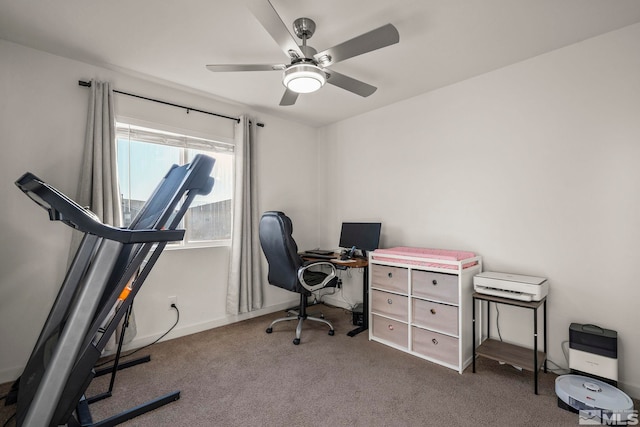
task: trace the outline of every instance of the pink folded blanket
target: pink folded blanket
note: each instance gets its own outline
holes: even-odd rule
[[[405,259],[399,260],[404,264],[419,265],[442,268],[457,269],[457,265],[447,264],[443,264],[431,261],[435,259],[451,261],[462,261],[476,256],[473,252],[465,251],[426,248],[404,247],[394,247],[385,249],[377,249],[371,253],[372,259],[382,261],[400,261],[396,258],[392,257],[386,257],[383,255],[395,255],[429,259],[430,261],[416,260],[418,259]],[[464,269],[477,264],[477,260],[462,265]]]

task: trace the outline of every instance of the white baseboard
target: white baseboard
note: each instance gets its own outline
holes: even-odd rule
[[[21,374],[24,370],[24,366],[20,367],[7,368],[0,370],[0,384],[2,384],[15,381]]]
[[[286,302],[263,308],[255,311],[234,316],[227,316],[198,324],[190,325],[180,328],[175,329],[160,341],[164,341],[196,333],[272,313],[289,308],[296,305],[297,301]],[[143,337],[136,337],[131,343],[124,347],[124,351],[133,350],[151,344],[163,334],[156,334]],[[24,371],[24,366],[17,366],[19,367],[7,368],[0,370],[0,383],[13,382]],[[323,301],[332,306],[348,309],[351,309],[350,304],[343,299],[339,294],[322,296]],[[631,397],[636,399],[640,399],[640,386],[638,385],[619,382],[618,387]]]
[[[187,325],[183,327],[177,327],[160,340],[160,342],[177,338],[231,324],[272,313],[289,308],[293,305],[296,305],[297,301],[281,303],[250,312],[237,315],[229,315],[219,318],[196,324]],[[162,333],[142,337],[137,335],[130,344],[123,346],[123,351],[133,350],[151,344],[160,337]],[[112,353],[105,352],[105,356]]]
[[[297,303],[297,299],[296,301],[282,303],[263,308],[252,312],[231,316],[227,316],[196,324],[187,325],[183,327],[177,327],[164,337],[161,341],[169,340],[223,326],[286,309]],[[163,335],[161,333],[145,336],[136,336],[131,343],[123,346],[123,351],[133,350],[150,344]],[[26,364],[26,360],[24,365],[0,370],[0,384],[14,381],[21,375],[24,370]],[[105,351],[104,356],[109,355],[114,353]]]

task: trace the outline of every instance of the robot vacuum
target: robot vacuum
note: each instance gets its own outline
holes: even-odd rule
[[[621,421],[626,420],[629,414],[633,414],[633,401],[629,396],[617,388],[597,379],[579,375],[563,375],[556,378],[555,383],[555,390],[558,397],[558,407],[577,413],[599,421],[603,419]]]

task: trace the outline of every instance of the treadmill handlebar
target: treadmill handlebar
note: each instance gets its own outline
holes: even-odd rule
[[[139,243],[181,241],[184,237],[185,230],[165,230],[147,229],[135,230],[118,228],[102,223],[94,213],[82,207],[52,186],[46,183],[28,171],[14,183],[37,204],[48,211],[50,220],[63,222],[69,226],[82,232],[87,233],[126,244]]]

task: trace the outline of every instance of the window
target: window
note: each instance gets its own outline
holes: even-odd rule
[[[117,135],[118,177],[121,194],[124,225],[128,226],[147,200],[162,178],[173,164],[183,165],[191,161],[196,154],[202,153],[216,159],[212,174],[215,180],[214,188],[209,195],[196,197],[184,217],[179,227],[186,230],[184,240],[170,245],[184,247],[229,245],[232,231],[232,211],[234,164],[234,146],[228,143],[141,127],[123,123],[116,123]]]

